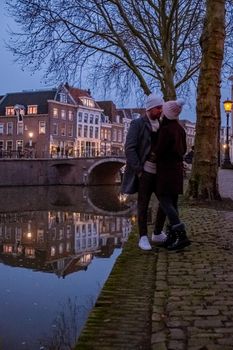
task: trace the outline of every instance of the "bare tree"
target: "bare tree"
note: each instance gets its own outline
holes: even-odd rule
[[[108,86],[116,88],[124,94],[130,91],[131,87],[137,85],[146,95],[159,86],[165,98],[176,98],[176,90],[183,86],[198,71],[200,62],[199,35],[204,12],[202,0],[146,0],[142,1],[134,0],[39,0],[13,0],[8,2],[8,9],[21,29],[18,33],[14,32],[9,46],[22,65],[29,64],[35,71],[46,62],[48,66],[47,72],[51,79],[51,74],[59,81],[80,76],[87,68],[96,81],[102,81]]]
[[[218,169],[219,130],[220,124],[220,95],[221,72],[224,53],[225,29],[225,0],[206,0],[206,16],[203,30],[200,42],[202,51],[202,57],[199,76],[197,94],[197,120],[196,127],[195,150],[194,162],[191,177],[189,184],[188,193],[189,197],[204,199],[219,199],[218,183],[217,179]]]

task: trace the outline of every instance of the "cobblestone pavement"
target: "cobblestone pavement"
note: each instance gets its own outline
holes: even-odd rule
[[[181,204],[181,216],[187,227],[188,235],[192,242],[191,246],[179,252],[169,252],[165,249],[154,247],[152,252],[142,252],[137,247],[137,233],[133,232],[114,268],[102,292],[82,334],[76,348],[81,349],[105,350],[109,349],[125,350],[129,349],[144,350],[233,350],[233,206],[218,205],[209,207]],[[225,170],[219,173],[221,195],[233,198],[233,171]]]

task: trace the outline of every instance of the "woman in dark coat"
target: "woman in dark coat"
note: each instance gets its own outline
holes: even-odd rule
[[[186,152],[186,135],[185,131],[179,123],[178,119],[184,103],[183,100],[165,102],[163,106],[163,119],[160,128],[155,150],[156,152],[157,175],[156,192],[161,207],[168,217],[169,223],[168,239],[165,244],[168,250],[172,250],[181,249],[190,244],[190,242],[187,237],[184,224],[180,221],[179,216],[177,202],[178,204],[178,195],[183,193],[183,157]]]

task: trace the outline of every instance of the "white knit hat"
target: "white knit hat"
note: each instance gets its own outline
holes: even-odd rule
[[[157,93],[152,93],[147,97],[146,104],[146,111],[147,111],[153,108],[158,106],[162,106],[164,102],[162,97],[156,94]]]
[[[185,103],[183,99],[178,99],[175,101],[168,101],[163,104],[163,115],[169,119],[172,120],[178,119],[180,112],[181,114],[182,108]]]

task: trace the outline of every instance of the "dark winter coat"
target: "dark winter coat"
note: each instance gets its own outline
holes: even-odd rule
[[[151,134],[152,130],[150,122],[147,116],[145,116],[134,120],[133,119],[131,123],[127,135],[125,144],[126,166],[121,187],[121,192],[123,193],[132,194],[138,192],[138,175],[142,172],[145,161],[150,151],[151,147]]]
[[[156,153],[157,165],[157,194],[160,195],[168,194],[170,195],[183,193],[183,157],[186,152],[186,135],[185,131],[182,127],[177,120],[170,120],[164,117],[158,132],[158,137],[155,149]]]

